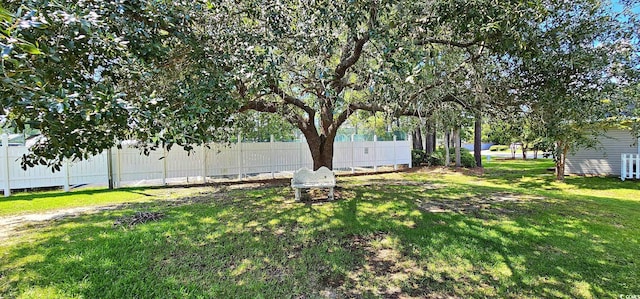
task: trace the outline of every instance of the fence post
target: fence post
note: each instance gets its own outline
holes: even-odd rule
[[[634,162],[634,158],[632,154],[626,154],[626,164],[628,168],[627,167],[626,173],[626,177],[632,179],[634,178],[634,171],[633,167]]]
[[[121,149],[118,147],[116,147],[116,158],[117,174],[117,178],[115,181],[115,188],[120,188],[121,186],[122,179],[121,178]]]
[[[640,179],[640,136],[637,140],[637,147],[636,164],[636,179]]]
[[[206,184],[207,182],[207,144],[202,144],[203,162],[203,169],[202,178],[203,184]]]
[[[397,136],[394,135],[393,138],[393,156],[394,162],[393,169],[396,170],[398,169],[397,164],[397,149],[396,151]]]
[[[355,172],[355,134],[352,134],[351,137],[351,173],[354,174]]]
[[[274,145],[275,139],[273,134],[271,134],[270,137],[270,144],[269,159],[269,163],[271,171],[271,176],[273,180],[275,177],[275,173],[274,166],[275,168],[274,161]]]
[[[409,158],[409,168],[411,168],[413,167],[412,162],[412,154],[411,150],[413,145],[413,138],[412,134],[408,134],[409,152],[410,150]]]
[[[63,189],[65,192],[69,192],[70,191],[70,187],[69,168],[69,163],[68,159],[65,158],[62,166],[63,167],[62,172],[64,176],[64,182]]]
[[[110,190],[114,189],[113,169],[112,149],[113,148],[109,148],[106,152],[107,158],[107,173],[108,183],[108,187]]]
[[[626,154],[621,154],[621,179],[623,182],[626,178],[627,163],[626,158]]]
[[[241,180],[242,178],[243,159],[242,144],[242,138],[241,134],[238,134],[237,148],[238,158],[238,179]]]
[[[377,172],[377,139],[377,135],[374,135],[373,146],[374,168],[374,172]]]
[[[9,145],[8,136],[6,133],[1,135],[2,143],[2,153],[4,156],[4,168],[5,173],[6,183],[4,187],[4,196],[7,197],[11,195],[10,182],[10,172],[9,159]]]
[[[299,164],[297,168],[295,169],[299,169],[305,166],[304,165],[304,164],[302,152],[303,148],[302,145],[305,141],[304,139],[304,135],[301,135],[299,144],[298,145],[299,160]]]
[[[167,185],[166,181],[167,175],[167,151],[165,147],[163,147],[163,159],[162,157],[163,162],[162,181],[162,185],[165,186]]]
[[[633,165],[634,161],[633,160],[633,156],[630,154],[628,154],[627,157],[627,165],[628,167],[626,172],[627,176],[627,178],[633,179],[634,175],[633,169]]]
[[[116,148],[116,157],[118,164],[118,180],[116,180],[116,188],[118,188],[122,187],[122,149],[118,148]]]

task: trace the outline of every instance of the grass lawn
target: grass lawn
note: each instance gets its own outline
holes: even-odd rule
[[[101,189],[87,189],[75,190],[71,192],[55,191],[40,192],[18,193],[9,197],[0,197],[0,217],[5,216],[43,212],[55,210],[93,206],[98,206],[155,201],[159,199],[174,199],[182,197],[195,195],[206,191],[206,189],[197,187],[189,189],[157,188],[124,188],[115,190]]]
[[[336,201],[293,202],[293,191],[286,186],[210,192],[182,201],[154,201],[132,204],[126,208],[28,226],[16,237],[1,242],[0,249],[0,297],[39,298],[199,298],[441,298],[445,297],[486,298],[558,297],[563,298],[618,298],[622,295],[640,295],[640,183],[609,178],[568,177],[565,183],[554,182],[552,173],[545,170],[553,164],[545,160],[490,161],[483,176],[440,170],[433,170],[358,177],[339,178]],[[127,222],[139,211],[158,213],[162,219],[130,226],[113,224]],[[91,197],[79,199],[90,203]]]

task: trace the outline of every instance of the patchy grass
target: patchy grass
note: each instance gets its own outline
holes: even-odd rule
[[[119,298],[123,297],[310,298],[336,297],[377,298],[487,298],[557,297],[564,298],[608,298],[640,294],[640,217],[640,183],[631,181],[621,182],[615,179],[569,177],[566,183],[557,183],[546,169],[550,161],[491,161],[483,176],[436,170],[358,177],[340,178],[336,201],[295,203],[291,188],[277,187],[213,192],[187,202],[166,201],[135,204],[124,209],[77,217],[24,228],[22,236],[0,245],[0,297],[40,298],[45,297]],[[119,219],[129,219],[141,211],[164,216],[131,226],[113,225]]]

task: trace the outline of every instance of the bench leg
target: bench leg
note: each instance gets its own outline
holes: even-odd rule
[[[329,199],[332,200],[334,200],[334,187],[330,187],[329,195]]]
[[[295,188],[295,201],[300,201],[301,193],[301,189],[299,188]]]

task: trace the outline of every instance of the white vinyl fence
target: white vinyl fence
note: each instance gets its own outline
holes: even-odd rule
[[[197,147],[189,153],[179,148],[169,151],[159,150],[151,152],[149,156],[142,155],[139,149],[126,147],[120,149],[114,148],[84,161],[64,162],[60,172],[53,172],[45,166],[37,166],[23,170],[20,165],[22,155],[27,153],[28,149],[23,146],[10,146],[4,134],[0,151],[0,183],[5,196],[9,196],[11,189],[23,189],[62,186],[67,192],[73,185],[94,184],[108,184],[110,176],[115,187],[120,187],[129,182],[136,182],[140,185],[166,184],[172,181],[187,182],[206,182],[207,178],[218,177],[235,177],[241,179],[249,175],[264,174],[289,173],[303,167],[312,168],[313,162],[306,142],[240,142],[230,145],[210,144],[208,148],[204,146]],[[373,168],[375,172],[379,166],[393,166],[395,170],[399,164],[411,165],[411,141],[378,141],[374,136],[374,141],[335,142],[334,147],[334,170],[349,170],[353,172],[359,168]],[[111,159],[107,158],[110,151]]]
[[[640,179],[640,154],[622,154],[621,157],[622,161],[621,168],[621,180],[632,179]]]

